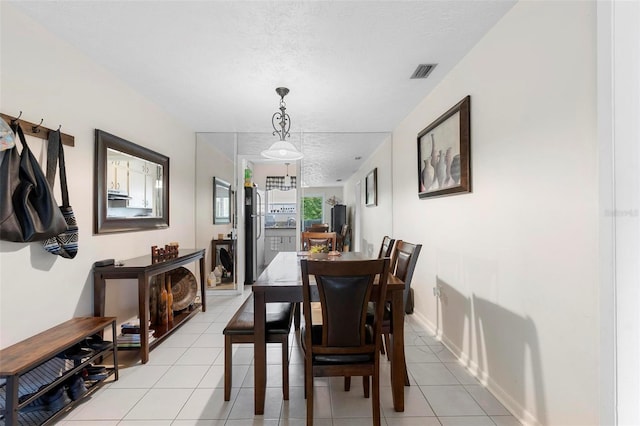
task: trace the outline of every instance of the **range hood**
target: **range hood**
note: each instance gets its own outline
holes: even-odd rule
[[[107,193],[107,199],[110,200],[127,200],[131,199],[125,191],[121,190],[108,190]]]

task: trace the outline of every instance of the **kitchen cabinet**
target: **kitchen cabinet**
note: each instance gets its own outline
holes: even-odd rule
[[[128,195],[131,197],[128,206],[139,208],[153,208],[153,192],[155,184],[155,166],[145,161],[137,160],[129,161],[129,170]]]
[[[279,252],[288,251],[296,251],[296,244],[297,240],[295,227],[291,228],[265,228],[265,265],[268,265]]]
[[[128,190],[128,162],[125,156],[108,161],[109,163],[107,170],[107,190],[126,194]]]

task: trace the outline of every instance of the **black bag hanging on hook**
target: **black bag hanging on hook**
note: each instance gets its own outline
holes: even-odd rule
[[[6,151],[0,169],[0,239],[15,242],[22,242],[41,241],[59,234],[67,229],[65,220],[57,205],[43,172],[34,156],[27,145],[23,131],[18,123],[11,123],[11,127],[22,145],[22,152],[18,153],[16,146]]]
[[[46,251],[52,254],[60,256],[64,258],[73,259],[76,255],[78,251],[78,228],[76,219],[72,208],[69,204],[69,200],[66,175],[66,168],[63,149],[61,141],[60,130],[49,132],[47,155],[47,164],[46,177],[49,184],[52,188],[55,182],[56,166],[59,160],[60,182],[63,203],[60,210],[67,224],[67,230],[42,242]]]

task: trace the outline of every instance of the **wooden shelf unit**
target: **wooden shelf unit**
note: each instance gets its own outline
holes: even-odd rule
[[[117,347],[112,343],[101,350],[97,350],[80,360],[73,361],[72,365],[56,377],[51,377],[52,381],[33,392],[30,397],[20,402],[19,397],[21,381],[26,375],[43,366],[58,355],[80,343],[89,337],[103,332],[105,328],[111,327],[113,343],[116,338],[116,317],[80,317],[74,318],[6,348],[0,350],[0,376],[7,381],[0,387],[0,394],[4,393],[4,426],[53,424],[61,415],[67,412],[104,384],[107,378],[114,376],[114,380],[118,379]],[[101,360],[111,352],[113,358],[113,368],[107,369],[107,375],[103,380],[86,381],[87,392],[74,401],[69,402],[56,412],[42,410],[25,413],[20,410],[51,390],[62,385],[69,378],[97,360]]]
[[[142,364],[148,362],[150,349],[162,341],[164,337],[169,335],[200,310],[206,312],[205,274],[204,249],[180,249],[177,257],[154,262],[151,255],[142,256],[122,261],[118,266],[114,265],[99,267],[94,267],[94,316],[104,316],[105,308],[106,280],[113,279],[138,279],[138,314],[140,321],[140,347],[134,349],[139,349]],[[199,260],[200,287],[201,303],[196,303],[191,311],[177,315],[172,323],[164,330],[155,330],[154,334],[155,340],[149,343],[149,322],[150,316],[149,311],[150,281],[152,277],[175,269]]]

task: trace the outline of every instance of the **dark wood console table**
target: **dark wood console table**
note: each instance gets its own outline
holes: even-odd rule
[[[222,265],[220,254],[220,248],[226,247],[227,250],[232,260],[232,267],[230,272],[229,270],[230,275],[228,277],[222,278],[222,283],[234,283],[236,280],[236,258],[235,253],[236,239],[213,239],[211,242],[212,251],[211,249],[211,271],[218,265]]]
[[[104,317],[105,307],[105,279],[138,279],[138,298],[140,325],[140,342],[141,362],[146,363],[149,358],[150,347],[159,343],[180,325],[193,316],[200,310],[206,311],[205,272],[204,249],[186,249],[180,248],[178,257],[154,263],[152,263],[151,254],[121,261],[121,266],[94,267],[94,316]],[[172,270],[198,260],[199,262],[201,304],[195,304],[195,309],[175,315],[173,323],[164,329],[156,327],[154,335],[155,339],[150,345],[149,338],[149,297],[150,279],[155,276]]]

